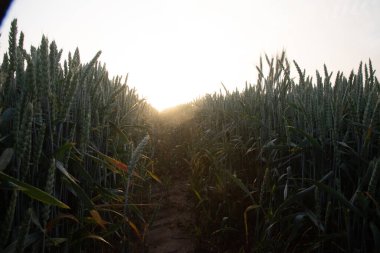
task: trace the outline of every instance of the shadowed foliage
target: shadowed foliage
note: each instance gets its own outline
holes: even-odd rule
[[[50,42],[44,35],[38,47],[24,48],[24,34],[18,32],[16,19],[10,29],[8,49],[0,68],[0,252],[140,252],[144,246],[145,235],[153,221],[157,208],[152,205],[152,183],[158,183],[170,187],[171,174],[188,178],[193,201],[194,226],[192,230],[198,241],[197,252],[374,252],[380,248],[380,148],[380,85],[370,61],[345,77],[340,71],[334,75],[324,66],[323,73],[315,72],[315,78],[307,75],[296,62],[289,63],[284,53],[275,58],[260,59],[257,83],[239,90],[209,94],[193,102],[159,114],[119,77],[109,78],[106,68],[99,61],[99,51],[89,63],[82,63],[78,49],[64,60],[55,42]],[[297,77],[291,76],[291,64],[295,72]]]
[[[110,251],[119,252],[134,248],[143,244],[144,231],[149,211],[149,190],[151,178],[149,171],[153,165],[149,155],[153,152],[149,137],[152,127],[151,120],[156,113],[145,101],[139,98],[135,90],[130,88],[121,77],[109,78],[105,66],[99,63],[100,52],[88,63],[82,63],[78,49],[73,54],[69,53],[66,60],[61,60],[62,54],[54,41],[50,43],[46,37],[42,37],[41,44],[28,50],[23,47],[24,35],[17,30],[17,21],[13,20],[9,37],[9,51],[5,54],[0,71],[1,88],[0,93],[0,161],[1,167],[0,184],[0,248],[7,252],[48,252],[52,251],[73,252],[99,252]]]

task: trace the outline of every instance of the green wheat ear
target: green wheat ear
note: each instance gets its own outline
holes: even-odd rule
[[[1,240],[0,244],[3,249],[5,245],[6,245],[9,238],[10,233],[12,230],[13,222],[16,209],[16,207],[18,196],[18,191],[14,190],[12,193],[10,200],[8,204],[8,208],[5,214],[5,216],[3,222],[1,226],[0,235]]]
[[[270,169],[267,167],[265,170],[265,172],[262,183],[261,187],[259,200],[260,205],[261,205],[265,204],[263,203],[267,186],[269,183],[270,176],[269,172],[270,174]]]
[[[18,158],[19,162],[23,161],[28,151],[28,148],[29,138],[31,138],[32,131],[33,117],[33,104],[29,102],[23,112],[21,122],[19,127],[15,126],[15,141],[17,156],[17,160]],[[20,114],[20,112],[19,114],[20,108],[18,107],[23,106],[21,101],[19,101],[19,105],[16,110],[18,113],[16,114],[18,119]],[[15,123],[18,124],[19,120],[16,120]]]
[[[52,195],[53,193],[55,182],[55,171],[56,169],[55,160],[53,157],[50,161],[50,165],[48,169],[46,183],[45,191],[50,194]],[[42,223],[44,227],[45,227],[50,216],[50,205],[46,204],[45,204],[42,209]]]
[[[39,163],[43,148],[46,132],[46,125],[41,119],[41,126],[35,130],[35,143],[33,151],[33,156],[32,156],[34,168],[37,172],[38,171]]]
[[[372,197],[376,197],[378,181],[379,181],[380,173],[380,159],[376,159],[376,161],[371,162],[370,168],[371,166],[372,168],[372,174],[368,187],[368,192]]]
[[[20,253],[24,252],[24,244],[27,234],[29,233],[31,221],[32,210],[30,207],[27,211],[22,223],[21,226],[18,238],[17,239],[16,249],[15,251],[16,253]]]
[[[321,217],[321,209],[322,211],[321,202],[321,197],[320,192],[318,187],[316,187],[315,190],[314,194],[315,200],[314,198],[315,206],[315,212],[318,219],[319,221]]]
[[[17,20],[12,20],[11,27],[9,35],[9,45],[8,54],[9,58],[6,56],[7,63],[3,64],[2,68],[8,68],[5,70],[6,74],[6,80],[3,87],[4,105],[5,107],[9,107],[14,106],[16,94],[16,86],[15,73],[17,68],[18,62],[17,55],[18,57],[17,36]]]

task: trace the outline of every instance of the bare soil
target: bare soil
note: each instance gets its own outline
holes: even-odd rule
[[[159,208],[156,214],[154,221],[151,225],[146,236],[147,253],[189,253],[194,252],[194,248],[195,242],[190,232],[193,220],[192,218],[191,207],[188,196],[188,184],[184,175],[175,175],[166,186],[161,185],[154,190],[153,201],[159,204]]]

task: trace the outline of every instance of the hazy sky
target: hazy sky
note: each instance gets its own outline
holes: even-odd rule
[[[380,1],[375,0],[198,0],[59,0],[15,0],[1,26],[0,50],[2,54],[7,47],[7,38],[11,20],[17,17],[19,27],[25,34],[25,46],[39,45],[42,34],[46,34],[50,41],[55,40],[59,48],[64,49],[64,57],[79,46],[82,61],[89,61],[99,49],[103,51],[100,61],[105,62],[111,75],[129,75],[128,84],[133,87],[154,106],[159,109],[190,101],[204,93],[218,91],[222,81],[229,89],[242,88],[246,82],[255,83],[256,77],[255,67],[258,63],[261,54],[275,55],[285,49],[290,60],[296,60],[302,68],[306,68],[307,74],[314,74],[316,69],[322,69],[324,62],[331,71],[342,70],[346,73],[357,68],[360,61],[367,61],[370,57],[376,70],[380,68]]]

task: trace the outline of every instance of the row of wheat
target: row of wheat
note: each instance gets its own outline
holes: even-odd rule
[[[29,52],[23,47],[24,35],[18,32],[16,19],[12,24],[9,36],[9,51],[5,54],[0,70],[0,183],[0,248],[4,252],[48,252],[52,251],[73,252],[101,252],[105,250],[119,252],[134,248],[137,242],[143,240],[144,226],[148,223],[146,207],[140,204],[149,201],[149,190],[152,162],[148,155],[153,151],[149,141],[150,126],[148,120],[154,112],[120,77],[109,79],[106,68],[98,62],[99,53],[87,64],[81,63],[78,49],[62,63],[62,51],[58,50],[55,41],[49,43],[47,38],[43,37],[38,48],[32,46]]]
[[[298,73],[296,78],[292,78],[289,63],[284,53],[272,60],[265,56],[267,75],[261,59],[257,69],[259,74],[256,85],[247,85],[243,91],[216,93],[195,101],[195,116],[187,146],[189,163],[192,169],[192,188],[196,201],[197,219],[195,230],[204,246],[209,250],[235,252],[241,251],[248,252],[374,252],[380,248],[380,191],[379,186],[380,168],[380,107],[380,85],[370,62],[346,77],[340,71],[333,76],[325,66],[323,75],[316,71],[316,80],[306,75],[294,61],[294,66]]]

